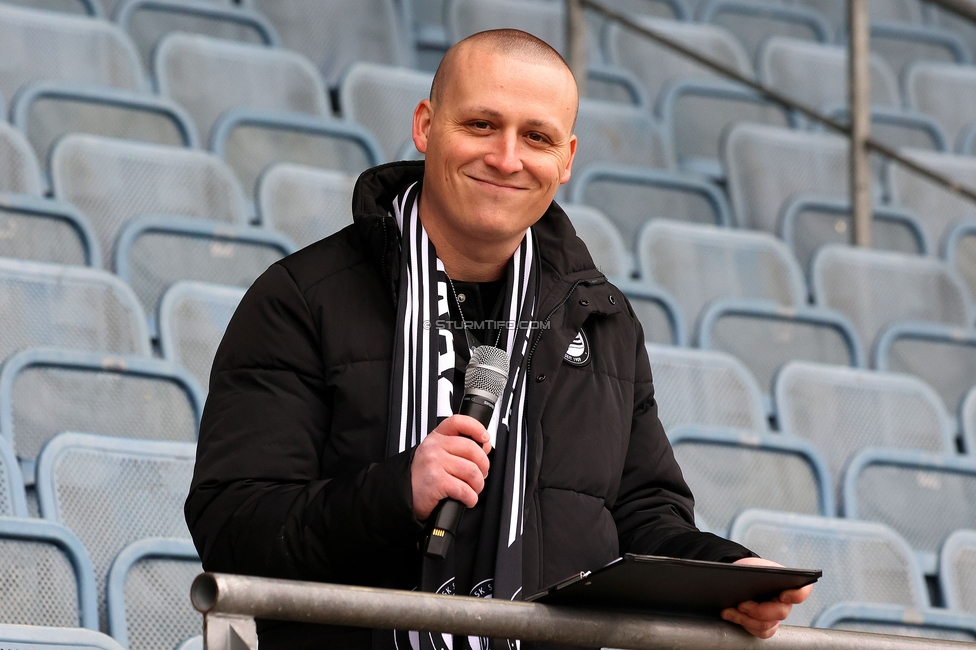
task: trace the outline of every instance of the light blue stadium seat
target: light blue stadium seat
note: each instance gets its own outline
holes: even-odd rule
[[[895,530],[913,547],[919,557],[919,563],[927,574],[936,575],[938,565],[937,554],[946,537],[958,528],[976,528],[976,463],[973,459],[947,454],[934,454],[896,449],[869,448],[863,450],[852,458],[843,476],[843,512],[845,517],[883,523]]]
[[[32,625],[6,625],[0,624],[0,643],[9,644],[17,650],[126,650],[109,636],[92,630],[55,627],[44,627]]]
[[[952,268],[956,271],[966,284],[971,299],[976,303],[976,221],[969,221],[958,225],[950,230],[946,237],[942,251],[942,256]]]
[[[725,178],[720,159],[720,150],[723,134],[730,126],[739,122],[752,122],[784,127],[797,126],[793,112],[766,100],[758,93],[745,87],[720,80],[682,79],[667,85],[660,94],[656,110],[664,130],[671,137],[679,166],[684,170],[702,173],[717,179]]]
[[[436,70],[444,54],[450,45],[445,28],[444,13],[446,0],[405,0],[402,4],[404,8],[404,15],[409,21],[406,26],[412,31],[412,40],[416,55],[416,64],[419,69],[432,72]]]
[[[537,36],[565,56],[567,52],[565,40],[566,36],[565,30],[564,3],[558,2],[526,2],[519,0],[445,0],[445,27],[449,42],[455,43],[470,35],[485,30],[505,28],[517,28]]]
[[[633,258],[615,224],[602,211],[589,206],[576,204],[562,206],[573,225],[577,235],[585,244],[597,268],[609,277],[629,278],[634,271]]]
[[[928,23],[934,26],[953,33],[961,39],[967,46],[969,53],[976,53],[976,27],[967,21],[960,18],[955,12],[944,10],[930,2]]]
[[[0,433],[0,517],[28,517],[27,505],[23,479],[18,462],[6,433]]]
[[[572,187],[571,198],[574,203],[585,204],[599,209],[608,216],[618,229],[625,241],[636,243],[642,226],[652,218],[663,218],[681,222],[727,226],[731,224],[730,211],[721,188],[697,175],[610,163],[591,163],[577,175]]]
[[[102,259],[97,237],[87,218],[68,203],[26,195],[0,193],[0,231],[3,235],[0,239],[0,257],[5,257],[57,264],[87,266],[102,268]]]
[[[336,171],[286,163],[278,163],[268,168],[259,178],[257,192],[260,217],[264,227],[283,233],[301,248],[333,234],[353,223],[350,209],[356,177]]]
[[[799,306],[805,304],[807,292],[802,273],[792,254],[783,242],[765,233],[740,231],[695,224],[688,224],[657,219],[647,223],[641,230],[638,245],[638,258],[641,280],[662,286],[678,301],[687,319],[688,341],[693,338],[694,328],[704,308],[715,298],[732,297],[771,300],[783,306]]]
[[[649,106],[649,100],[646,96],[639,80],[634,74],[623,68],[601,64],[590,64],[587,71],[586,97],[604,101],[611,101],[638,106],[645,108]]]
[[[918,24],[922,24],[926,16],[926,11],[922,0],[868,0],[868,7],[869,17],[872,22],[904,22]],[[793,4],[813,9],[823,16],[830,22],[837,37],[837,42],[842,42],[846,33],[847,15],[847,0],[790,0]]]
[[[870,50],[882,57],[899,78],[903,78],[910,66],[917,61],[931,61],[964,64],[970,62],[971,54],[962,39],[949,31],[935,27],[891,22],[875,23],[870,26]]]
[[[55,146],[52,154],[51,173],[55,196],[74,205],[87,216],[98,234],[100,246],[106,257],[114,250],[119,233],[133,218],[147,214],[166,214],[240,224],[248,222],[248,203],[232,170],[216,156],[200,151],[83,135],[74,134],[63,137]]]
[[[273,26],[262,14],[247,7],[232,7],[228,4],[195,0],[123,0],[115,12],[114,21],[127,32],[139,51],[146,73],[151,71],[153,53],[160,40],[166,35],[175,31],[204,35],[227,40],[272,46],[277,46],[280,42]]]
[[[192,606],[189,595],[193,579],[203,571],[195,548],[189,540],[179,539],[151,538],[134,542],[121,551],[113,562],[109,572],[107,587],[109,627],[112,637],[129,650],[151,650],[174,648],[189,637],[199,634],[202,629],[202,616]]]
[[[28,140],[22,133],[6,122],[0,120],[0,192],[9,192],[41,196],[44,191],[41,168],[36,156]],[[4,9],[0,5],[0,13]]]
[[[921,609],[929,604],[922,572],[910,547],[896,532],[882,524],[762,510],[749,510],[740,514],[733,523],[730,538],[744,545],[765,558],[790,567],[823,569],[823,575],[805,602],[792,608],[787,624],[809,626],[825,608],[840,602],[852,601],[897,604]]]
[[[234,170],[248,196],[257,201],[258,181],[262,173],[273,165],[280,163],[293,163],[343,172],[357,178],[360,173],[385,161],[380,145],[369,131],[353,123],[326,118],[247,109],[229,109],[215,124],[210,148]]]
[[[722,26],[732,32],[745,47],[751,59],[755,59],[764,41],[773,35],[822,43],[830,43],[833,39],[833,31],[829,22],[817,12],[804,7],[751,0],[710,0],[699,8],[698,21]]]
[[[641,323],[646,343],[664,345],[687,346],[688,342],[686,337],[687,329],[684,322],[684,317],[680,307],[672,296],[664,289],[649,283],[613,278],[612,280],[626,296]]]
[[[976,530],[964,529],[955,532],[948,537],[942,547],[939,558],[939,576],[945,603],[948,608],[976,614]]]
[[[945,263],[931,258],[831,244],[820,248],[813,261],[812,286],[816,304],[838,310],[848,316],[855,325],[866,349],[873,349],[878,337],[885,328],[901,321],[919,321],[966,327],[970,324],[972,314],[966,287],[957,274]]]
[[[735,358],[722,352],[689,349],[651,344],[646,344],[655,386],[655,398],[658,404],[660,419],[666,431],[685,425],[725,427],[757,431],[767,430],[768,426],[760,388],[745,366]]]
[[[760,508],[805,514],[833,516],[834,512],[831,481],[825,465],[811,445],[799,439],[762,432],[714,428],[679,427],[667,433],[683,475],[696,498],[696,516],[700,513],[718,535],[726,535],[736,515],[747,508]]]
[[[3,586],[4,596],[0,602],[0,648],[12,639],[5,636],[5,624],[52,626],[67,628],[80,627],[98,630],[96,583],[92,564],[80,540],[72,531],[55,523],[33,519],[1,516],[0,521],[0,582]]]
[[[0,71],[0,93],[11,101],[21,86],[37,80],[65,81],[135,90],[147,90],[136,48],[120,28],[104,20],[92,20],[88,17],[45,11],[36,11],[3,3],[0,7],[0,59],[6,63]]]
[[[976,66],[951,63],[921,61],[911,65],[905,73],[905,90],[906,106],[932,117],[944,128],[950,146],[954,151],[961,144],[960,139],[968,127],[976,123],[976,118],[965,111],[960,111],[959,107],[969,105],[976,100]]]
[[[120,233],[114,263],[116,273],[132,287],[142,304],[150,323],[150,329],[154,329],[159,301],[168,287],[177,281],[192,280],[247,287],[273,263],[295,251],[295,245],[282,235],[266,229],[166,216],[146,216],[135,219]]]
[[[698,321],[695,343],[699,348],[721,350],[738,358],[747,366],[766,393],[763,399],[769,413],[773,412],[771,397],[775,375],[784,364],[792,360],[801,360],[854,367],[865,367],[866,356],[851,322],[840,313],[827,309],[802,306],[785,307],[770,301],[726,298],[713,301],[705,308]]]
[[[850,204],[847,200],[825,199],[813,195],[797,197],[787,203],[780,219],[779,234],[795,254],[808,279],[811,277],[813,257],[820,248],[828,244],[850,244],[853,229]],[[931,249],[923,231],[915,216],[904,210],[884,205],[874,205],[872,217],[872,248],[915,255],[926,255]]]
[[[976,615],[934,608],[917,609],[903,606],[848,602],[835,604],[821,613],[813,623],[813,627],[880,634],[947,640],[972,643],[976,641]]]
[[[884,447],[918,450],[941,454],[955,454],[955,434],[952,420],[939,397],[931,387],[915,377],[799,361],[787,363],[779,372],[774,384],[774,400],[779,428],[784,434],[806,439],[821,453],[835,482],[835,494],[840,497],[843,472],[852,457],[861,450],[870,447]]]
[[[109,567],[120,551],[133,542],[149,537],[190,538],[183,515],[183,503],[188,492],[195,458],[195,444],[141,440],[76,433],[62,433],[47,442],[38,460],[37,483],[41,514],[46,519],[68,527],[81,539],[93,562],[99,598],[99,628],[107,632],[106,584]]]
[[[34,9],[40,9],[50,11],[56,11],[74,15],[89,16],[100,18],[104,18],[102,6],[99,0],[4,0],[8,4],[19,5]]]
[[[187,281],[174,283],[167,291],[160,302],[159,317],[160,347],[164,357],[185,367],[194,375],[204,391],[208,390],[211,369],[217,348],[229,322],[245,292],[242,288]]]

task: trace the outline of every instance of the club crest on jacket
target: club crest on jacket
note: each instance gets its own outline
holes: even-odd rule
[[[564,361],[572,365],[580,367],[586,365],[590,359],[590,347],[584,331],[581,329],[570,344],[564,356]]]

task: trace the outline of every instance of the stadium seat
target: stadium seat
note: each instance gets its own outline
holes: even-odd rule
[[[976,463],[973,459],[949,455],[936,455],[913,451],[874,448],[863,450],[851,459],[843,478],[843,511],[846,518],[880,522],[897,531],[915,550],[925,574],[934,575],[937,571],[937,554],[945,538],[957,528],[976,528]]]
[[[938,247],[945,239],[952,227],[961,220],[976,218],[976,203],[957,196],[950,191],[909,171],[900,165],[891,162],[888,167],[888,185],[891,203],[902,206],[916,214],[932,247],[931,253],[935,254]],[[970,188],[976,188],[976,158],[967,156],[918,150],[903,150],[902,153],[917,162]]]
[[[530,33],[536,36],[564,55],[567,54],[565,43],[566,33],[563,2],[526,2],[522,0],[445,0],[445,27],[449,43],[455,43],[472,34],[485,30],[505,28],[517,28]]]
[[[56,11],[74,15],[87,16],[91,16],[101,18],[105,18],[100,0],[4,0],[7,4],[18,5],[34,9],[41,9],[49,11]]]
[[[799,306],[805,304],[807,293],[801,270],[786,245],[769,234],[730,230],[709,226],[686,224],[654,219],[641,229],[638,245],[638,258],[641,280],[662,286],[677,299],[687,319],[689,341],[700,314],[710,301],[724,297],[733,297],[771,300],[783,306]]]
[[[577,235],[585,244],[598,270],[610,277],[630,278],[634,270],[633,257],[628,250],[619,231],[612,221],[601,211],[587,205],[571,204],[563,207],[573,226]]]
[[[339,91],[343,117],[367,128],[377,139],[382,147],[385,160],[394,160],[406,145],[413,146],[411,139],[413,113],[420,101],[429,97],[433,74],[414,70],[364,63],[355,63],[343,78]]]
[[[251,6],[269,18],[279,34],[283,46],[300,53],[313,62],[330,86],[335,86],[354,62],[367,62],[411,68],[414,64],[414,54],[408,27],[404,25],[398,4],[393,0],[332,0],[324,4],[319,0],[248,0]]]
[[[700,7],[698,17],[699,21],[718,25],[728,30],[745,46],[751,60],[755,60],[764,41],[770,37],[777,36],[812,41],[827,44],[833,42],[833,31],[829,22],[820,14],[807,8],[752,0],[710,0]]]
[[[960,106],[969,106],[976,103],[976,66],[933,62],[918,62],[907,69],[905,79],[905,91],[906,105],[910,108],[933,117],[944,129],[951,149],[959,151],[960,139],[968,127],[976,123],[976,117],[965,111],[958,110]]]
[[[101,268],[102,259],[97,238],[93,229],[86,217],[68,203],[26,195],[0,193],[0,257],[4,257],[57,264],[86,266]]]
[[[200,151],[73,134],[61,139],[52,151],[51,174],[55,197],[73,204],[89,218],[98,235],[101,248],[107,258],[114,249],[118,233],[135,217],[146,214],[163,214],[243,224],[248,220],[247,201],[231,169],[214,156]]]
[[[43,189],[41,168],[28,140],[22,133],[4,121],[0,120],[0,192],[10,192],[35,195],[43,195]],[[0,4],[0,13],[3,10]]]
[[[192,280],[247,287],[273,263],[295,251],[295,246],[284,236],[273,231],[245,226],[231,226],[217,222],[162,216],[145,216],[132,220],[120,234],[114,262],[115,272],[131,286],[143,305],[151,330],[155,328],[157,308],[162,295],[171,284],[182,280]]]
[[[115,13],[114,21],[127,32],[139,51],[146,73],[151,72],[153,52],[163,37],[176,31],[247,43],[275,46],[279,45],[279,40],[274,28],[262,14],[246,7],[234,7],[213,2],[201,2],[197,0],[123,0]]]
[[[757,64],[759,78],[770,87],[785,94],[799,103],[816,110],[826,106],[846,104],[848,91],[847,80],[847,52],[843,46],[827,45],[808,41],[774,36],[767,40],[758,55]],[[872,55],[870,61],[871,105],[899,107],[901,103],[897,79],[894,73],[880,56]]]
[[[956,271],[966,284],[969,290],[971,299],[976,300],[976,221],[962,223],[950,230],[945,239],[942,255],[949,265]]]
[[[665,345],[687,346],[687,341],[684,317],[678,304],[663,288],[647,283],[623,280],[618,278],[612,280],[626,296],[642,326],[646,343]]]
[[[28,512],[23,478],[18,462],[5,431],[0,436],[0,517],[28,517]]]
[[[959,37],[948,31],[930,26],[886,22],[871,24],[870,29],[870,47],[872,52],[883,58],[894,73],[902,79],[911,65],[917,61],[931,61],[964,64],[970,62],[971,56],[966,45]]]
[[[813,623],[813,627],[850,631],[955,641],[973,643],[976,639],[976,615],[933,608],[918,609],[896,605],[848,602],[835,604],[822,612]]]
[[[0,434],[9,441],[24,468],[29,483],[33,484],[34,462],[46,442],[62,431],[82,431],[109,436],[195,443],[205,398],[195,379],[183,368],[173,363],[157,359],[49,348],[21,351],[7,359],[0,371]]]
[[[0,582],[4,589],[4,597],[0,602],[0,647],[7,648],[12,639],[4,635],[9,624],[98,629],[96,586],[92,563],[79,539],[72,531],[51,522],[25,518],[0,517]],[[25,646],[15,645],[17,650]]]
[[[204,391],[208,390],[213,359],[228,324],[245,292],[242,288],[187,281],[173,283],[160,300],[159,317],[160,347],[164,357],[185,367],[194,375]]]
[[[774,397],[779,427],[784,434],[807,439],[821,453],[835,482],[835,494],[840,497],[843,471],[852,457],[862,449],[870,447],[887,447],[950,454],[955,453],[954,429],[952,420],[938,396],[931,387],[915,377],[799,361],[793,361],[784,366],[777,375],[774,387]]]
[[[942,399],[949,413],[957,413],[968,390],[976,385],[976,330],[926,323],[899,323],[888,328],[880,335],[874,353],[874,367],[881,370],[915,375],[933,387]],[[976,452],[976,448],[967,447],[967,453]]]
[[[350,211],[355,178],[338,171],[321,169],[281,162],[270,167],[259,178],[257,194],[262,224],[267,228],[276,230],[286,235],[300,248],[306,246],[337,232],[352,222]]]
[[[608,27],[606,37],[607,56],[610,63],[630,70],[642,83],[649,99],[655,104],[661,91],[668,83],[681,78],[715,78],[715,73],[653,42],[644,36],[615,23]],[[750,78],[754,76],[748,53],[732,34],[723,28],[714,25],[642,18],[639,22],[648,29],[674,40],[699,53],[719,61]],[[654,61],[654,65],[647,65],[647,61]]]
[[[756,92],[742,86],[719,80],[699,80],[691,79],[672,82],[661,92],[656,110],[663,129],[671,137],[678,164],[684,170],[702,173],[715,178],[724,178],[720,157],[720,149],[723,135],[727,128],[739,122],[752,122],[783,127],[797,126],[792,112],[763,98]]]
[[[872,22],[904,22],[920,24],[924,21],[925,11],[921,0],[869,0],[868,4],[869,12],[869,17]],[[847,19],[847,0],[792,0],[794,4],[806,7],[815,10],[827,19],[833,27],[838,40],[842,40],[847,31],[846,27]]]
[[[680,427],[669,432],[668,436],[683,475],[696,498],[696,515],[701,514],[717,534],[726,535],[737,513],[750,508],[757,508],[816,515],[833,516],[834,510],[830,478],[823,462],[812,447],[803,440],[768,433],[741,430]]]
[[[134,541],[150,537],[173,537],[190,539],[183,515],[183,506],[191,480],[195,455],[195,444],[108,437],[81,433],[63,433],[48,441],[38,458],[37,475],[38,497],[43,518],[66,526],[76,533],[88,551],[94,566],[99,605],[99,629],[107,632],[106,584],[109,567],[119,552]]]
[[[174,648],[188,638],[199,634],[202,629],[202,616],[194,609],[188,596],[193,579],[203,571],[193,542],[183,539],[150,538],[134,542],[121,551],[113,562],[108,574],[107,591],[108,618],[110,635],[129,650],[153,650]]]
[[[592,64],[587,68],[586,98],[629,104],[647,108],[649,104],[649,100],[646,96],[639,80],[628,70],[614,66],[600,64]]]
[[[976,613],[976,530],[963,529],[955,532],[947,538],[940,551],[939,570],[939,581],[942,587],[945,603],[948,608],[972,613]]]
[[[899,604],[919,608],[928,606],[926,587],[921,570],[909,546],[897,533],[882,524],[761,510],[749,510],[739,515],[733,524],[730,537],[763,557],[788,566],[823,569],[823,575],[805,602],[792,608],[789,618],[790,625],[809,626],[825,607],[844,601]]]
[[[848,179],[848,142],[843,138],[825,133],[811,133],[767,125],[743,123],[734,126],[727,132],[722,145],[722,157],[727,179],[729,194],[737,224],[741,227],[763,230],[769,233],[779,233],[780,214],[790,200],[800,195],[814,195],[826,199],[847,199]]]
[[[851,244],[853,226],[850,205],[846,200],[824,199],[814,196],[801,196],[789,202],[782,211],[780,235],[794,253],[809,278],[812,268],[812,261],[818,249],[827,244]],[[929,246],[918,220],[910,213],[900,209],[883,205],[874,205],[872,219],[872,248],[915,255],[928,254]]]
[[[203,143],[212,142],[213,125],[227,109],[242,107],[328,117],[331,113],[322,80],[314,66],[306,59],[295,52],[177,32],[165,37],[155,50],[153,68],[159,93],[174,100],[186,109],[193,118]]]
[[[724,194],[720,187],[695,175],[608,163],[592,163],[578,173],[572,187],[571,198],[573,202],[592,206],[601,210],[610,218],[626,241],[636,243],[641,227],[650,219],[663,218],[680,222],[727,226],[731,224],[731,218]]]
[[[976,27],[968,21],[960,18],[956,13],[942,9],[934,4],[930,4],[929,12],[930,13],[928,22],[932,25],[953,33],[961,39],[967,46],[968,51],[976,55]]]
[[[695,343],[699,348],[720,350],[738,358],[747,366],[767,395],[771,395],[776,372],[786,363],[792,360],[800,360],[853,367],[865,367],[866,358],[853,326],[848,319],[841,314],[828,309],[802,306],[785,307],[774,302],[733,298],[714,300],[705,308],[698,321]],[[771,397],[764,399],[768,412],[772,413]]]
[[[646,344],[655,384],[655,396],[659,410],[658,414],[666,432],[683,425],[725,427],[755,431],[767,430],[768,426],[760,388],[745,366],[735,358],[722,352],[686,349],[652,344]]]
[[[30,82],[44,80],[56,80],[137,90],[147,89],[136,49],[122,30],[109,22],[55,12],[37,11],[0,3],[0,61],[5,61],[0,71],[0,94],[12,101],[19,88]]]
[[[230,109],[215,123],[211,148],[214,153],[230,165],[237,175],[247,195],[257,201],[258,181],[262,173],[273,165],[280,163],[293,163],[343,172],[355,178],[363,171],[385,161],[380,146],[371,133],[356,124],[333,119],[248,109]]]
[[[96,631],[78,628],[74,629],[59,627],[44,627],[32,625],[6,625],[0,624],[0,644],[15,644],[10,647],[20,650],[126,650],[109,636]]]

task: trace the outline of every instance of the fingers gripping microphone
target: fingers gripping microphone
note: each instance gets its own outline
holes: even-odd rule
[[[490,345],[476,347],[465,370],[464,393],[458,414],[471,416],[487,428],[492,416],[496,403],[503,392],[508,379],[510,361],[506,351]],[[425,552],[428,557],[445,558],[457,531],[465,506],[457,500],[448,498],[440,502],[433,514],[433,528],[427,539]]]

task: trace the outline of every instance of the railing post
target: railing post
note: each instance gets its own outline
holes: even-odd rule
[[[580,98],[586,96],[587,71],[588,56],[587,52],[585,16],[581,0],[566,0],[566,42],[568,57],[568,62],[576,80]]]
[[[257,642],[256,625],[254,617],[213,613],[206,613],[204,617],[204,650],[257,650]]]
[[[870,111],[871,98],[868,0],[848,0],[849,51],[848,62],[849,97],[851,128],[850,151],[850,194],[853,216],[852,243],[858,246],[871,247],[872,194],[872,172],[869,151],[866,143],[870,137],[871,116]]]

